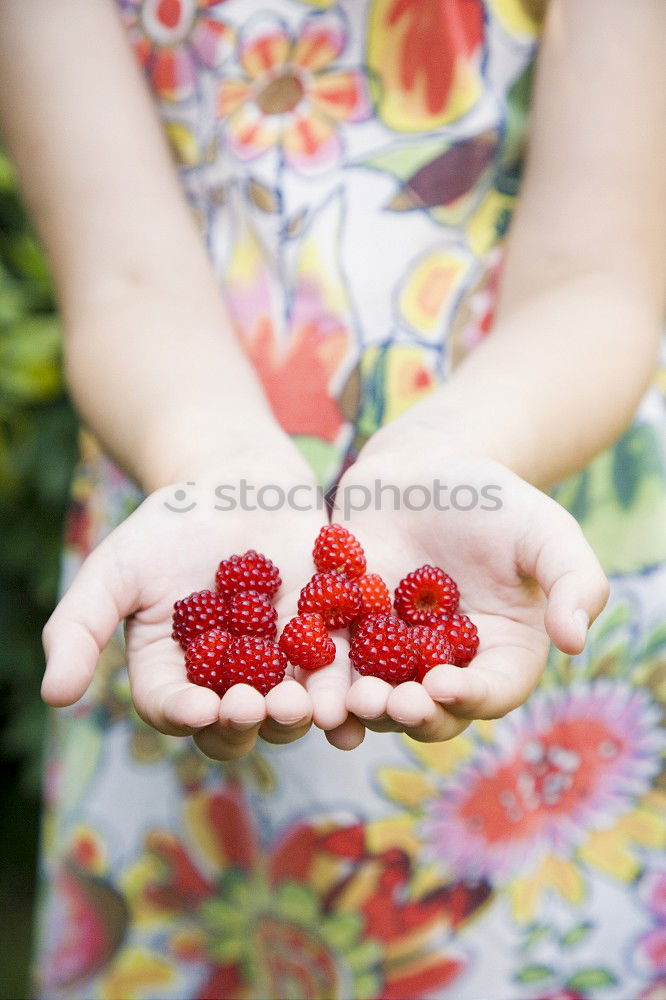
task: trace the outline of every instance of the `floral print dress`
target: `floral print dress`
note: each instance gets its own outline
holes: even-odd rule
[[[451,743],[423,745],[399,735],[369,735],[361,748],[347,755],[334,751],[317,730],[290,747],[262,746],[245,760],[221,766],[204,759],[190,741],[167,738],[146,727],[131,710],[120,638],[105,651],[94,685],[82,704],[53,715],[47,771],[43,883],[36,988],[43,999],[280,998],[514,1000],[655,1000],[666,997],[666,876],[661,865],[666,829],[660,712],[666,693],[666,484],[664,379],[657,379],[626,436],[555,493],[579,520],[612,578],[612,597],[580,657],[553,652],[542,684],[526,705],[500,721],[479,723]],[[119,0],[119,15],[148,79],[236,327],[278,418],[327,485],[373,432],[431,391],[490,330],[505,235],[518,187],[532,68],[544,6],[535,0]],[[90,548],[137,504],[137,492],[86,438],[74,486],[63,573],[66,582]]]

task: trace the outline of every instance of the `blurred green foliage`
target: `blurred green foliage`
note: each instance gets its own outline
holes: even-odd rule
[[[41,627],[51,611],[56,597],[63,517],[76,450],[76,420],[64,391],[61,367],[60,333],[46,261],[31,231],[17,194],[14,174],[8,161],[0,152],[0,525],[0,715],[5,726],[0,749],[6,767],[17,768],[24,795],[37,797],[45,713],[38,694],[43,664],[40,640]]]

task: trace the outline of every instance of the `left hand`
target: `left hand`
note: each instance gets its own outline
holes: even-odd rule
[[[319,698],[344,697],[350,715],[345,724],[327,734],[331,744],[348,747],[360,723],[374,731],[401,731],[425,743],[455,738],[474,719],[500,718],[524,702],[537,685],[546,663],[550,639],[562,651],[573,655],[583,650],[589,625],[606,605],[609,583],[576,521],[559,504],[499,463],[483,458],[444,458],[422,461],[429,448],[403,447],[398,450],[373,448],[362,454],[340,483],[336,518],[353,532],[365,549],[369,572],[380,573],[392,591],[405,574],[427,562],[441,567],[455,579],[461,592],[460,608],[478,627],[481,647],[469,667],[462,669],[448,664],[431,669],[423,683],[407,682],[394,687],[379,678],[357,676],[342,655],[333,665],[303,679],[313,700],[315,720]],[[405,509],[423,505],[424,489],[407,490],[413,485],[432,490],[436,478],[442,485],[438,510],[430,503],[424,510]],[[386,487],[380,508],[372,501],[364,510],[358,509],[374,493],[377,480]],[[349,503],[348,518],[343,508],[346,497]],[[400,509],[394,509],[397,494],[399,490]]]

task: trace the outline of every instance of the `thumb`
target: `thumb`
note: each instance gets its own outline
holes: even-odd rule
[[[547,597],[545,624],[548,635],[560,650],[571,655],[581,652],[584,647],[589,626],[605,607],[609,594],[609,584],[601,566],[576,520],[553,500],[547,498],[542,517],[538,518],[528,536],[520,568],[539,583]]]
[[[51,706],[61,707],[73,704],[81,698],[90,684],[100,653],[108,643],[122,620],[137,609],[139,596],[138,585],[122,568],[110,535],[87,558],[45,626],[42,638],[47,661],[41,689],[43,699]]]

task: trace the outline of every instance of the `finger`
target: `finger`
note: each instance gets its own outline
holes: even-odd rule
[[[192,736],[193,740],[201,751],[209,758],[220,762],[235,760],[247,754],[252,751],[256,743],[259,727],[255,726],[245,729],[223,728],[217,723]]]
[[[312,701],[313,711],[313,718],[315,725],[324,730],[334,729],[343,724],[347,716],[346,697],[351,685],[351,670],[349,660],[349,641],[347,637],[337,634],[333,636],[336,646],[336,657],[333,663],[316,671],[307,671],[300,668],[296,671],[296,677],[306,689]]]
[[[345,751],[349,751],[354,749],[362,743],[365,737],[365,727],[357,718],[352,715],[348,715],[347,720],[336,728],[326,732],[326,738],[331,745],[338,749]]]
[[[261,727],[259,731],[259,736],[266,742],[275,745],[285,745],[296,741],[306,735],[312,726],[312,720],[291,725],[280,725],[269,719]]]
[[[427,672],[422,685],[432,699],[445,707],[448,713],[460,719],[487,719],[500,718],[523,703],[536,687],[545,666],[548,646],[545,640],[541,649],[511,646],[491,648],[477,655],[470,667],[462,668],[446,665],[438,666]]]
[[[537,526],[531,534],[525,554],[521,562],[525,570],[538,581],[548,598],[545,616],[545,626],[552,641],[563,652],[574,655],[583,650],[589,626],[604,608],[609,597],[609,584],[598,560],[586,540],[577,521],[553,502],[557,516],[552,518],[553,510],[549,505],[548,532]],[[551,529],[554,520],[557,526],[556,530]]]
[[[298,681],[291,678],[287,678],[266,694],[266,702],[267,716],[276,723],[286,726],[304,723],[312,718],[312,702],[309,695]]]
[[[136,622],[130,620],[126,629],[126,645],[128,661],[128,673],[132,699],[137,712],[144,721],[159,731],[168,735],[181,736],[193,734],[218,720],[220,697],[210,689],[190,683],[186,680],[183,652],[168,635],[164,635],[160,623],[141,625],[143,637],[139,649],[135,648]]]
[[[364,676],[355,681],[350,687],[346,701],[347,710],[355,716],[369,729],[376,732],[394,732],[401,731],[402,727],[390,718],[387,711],[388,700],[393,690],[392,686],[379,678]]]
[[[218,721],[193,737],[202,752],[212,759],[221,761],[234,760],[251,751],[255,744],[260,727],[266,716],[266,700],[257,690],[246,684],[239,684],[231,687],[224,695],[219,704]]]
[[[453,716],[432,698],[422,684],[414,682],[406,682],[395,687],[389,696],[387,706],[387,714],[412,738],[420,742],[438,742],[448,740],[460,734],[470,723],[466,720],[461,720]]]
[[[297,680],[286,679],[266,694],[267,717],[260,730],[261,737],[268,742],[276,744],[284,744],[292,742],[304,736],[312,725],[312,702],[309,695]]]
[[[47,662],[41,690],[43,699],[50,705],[57,707],[70,705],[80,699],[90,684],[100,653],[108,643],[121,620],[136,609],[139,597],[137,584],[129,574],[123,572],[114,550],[104,541],[86,560],[46,624],[43,633],[43,641]]]
[[[219,711],[220,699],[212,690],[194,685],[184,680],[175,680],[161,684],[152,690],[148,700],[133,697],[137,712],[144,721],[160,732],[172,736],[185,736],[194,734],[215,722]]]
[[[246,684],[236,684],[227,690],[219,703],[219,709],[218,720],[222,728],[232,728],[238,731],[246,731],[254,727],[258,728],[267,716],[266,700],[262,694],[250,685]]]

